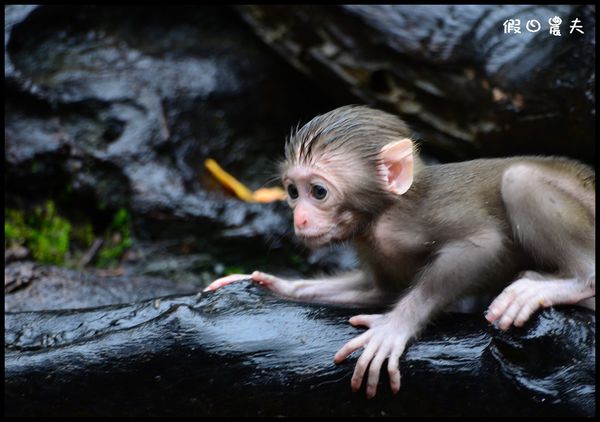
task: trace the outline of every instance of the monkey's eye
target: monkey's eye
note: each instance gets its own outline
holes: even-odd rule
[[[298,198],[298,191],[297,187],[293,184],[289,184],[291,185],[288,185],[287,190],[288,194],[291,199],[295,199]]]
[[[321,185],[314,185],[312,188],[312,195],[313,195],[315,199],[320,200],[324,199],[326,197],[327,193],[327,189]]]

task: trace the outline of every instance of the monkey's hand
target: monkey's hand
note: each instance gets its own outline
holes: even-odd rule
[[[369,399],[375,396],[380,375],[380,371],[383,361],[388,357],[388,363],[387,367],[392,391],[395,395],[399,391],[400,385],[399,358],[403,353],[410,337],[409,333],[394,314],[380,314],[366,315],[353,316],[349,321],[352,325],[370,327],[367,331],[345,344],[336,354],[334,358],[335,363],[342,363],[351,353],[364,346],[364,351],[358,360],[351,381],[352,390],[356,392],[360,389],[365,372],[369,368],[366,390],[366,394]]]
[[[235,274],[220,278],[214,281],[203,290],[203,292],[212,291],[229,284],[238,281],[246,280],[250,279],[259,285],[268,289],[281,296],[288,297],[290,296],[293,289],[292,283],[286,280],[264,273],[255,270],[252,274]]]

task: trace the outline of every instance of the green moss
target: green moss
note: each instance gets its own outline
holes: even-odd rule
[[[32,212],[26,213],[22,210],[10,209],[5,209],[5,247],[19,245],[27,247],[36,261],[58,265],[75,266],[77,259],[93,244],[95,237],[95,229],[90,222],[71,223],[57,213],[55,203],[48,200],[43,206],[36,207]],[[97,257],[96,266],[103,268],[117,266],[124,252],[132,246],[131,226],[131,219],[128,211],[122,208],[115,215],[112,222],[104,234],[104,243]]]
[[[56,264],[63,264],[69,249],[71,228],[71,224],[65,219],[57,214],[54,201],[47,201],[43,207],[37,206],[32,214],[26,215],[20,210],[5,210],[5,240],[10,245],[18,244],[26,246],[31,252],[33,258],[40,262]]]
[[[19,245],[24,245],[26,242],[29,234],[29,230],[25,223],[24,215],[22,211],[9,209],[5,209],[5,241],[8,246]]]
[[[127,209],[121,208],[116,214],[104,238],[104,244],[98,255],[96,266],[104,268],[117,266],[121,257],[126,250],[132,246],[132,241],[130,228],[131,219]]]

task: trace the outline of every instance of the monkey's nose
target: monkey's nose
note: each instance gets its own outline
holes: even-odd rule
[[[294,217],[294,221],[295,229],[299,230],[302,229],[306,228],[308,224],[308,219],[304,213],[295,213]]]

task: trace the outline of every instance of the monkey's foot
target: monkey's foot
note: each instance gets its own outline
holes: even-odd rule
[[[595,290],[593,286],[586,285],[575,279],[539,279],[540,275],[532,272],[526,272],[523,277],[517,280],[507,287],[491,304],[485,318],[491,323],[497,323],[500,329],[506,330],[513,324],[518,327],[522,326],[530,317],[538,309],[560,304],[575,304],[583,300],[595,296]]]

